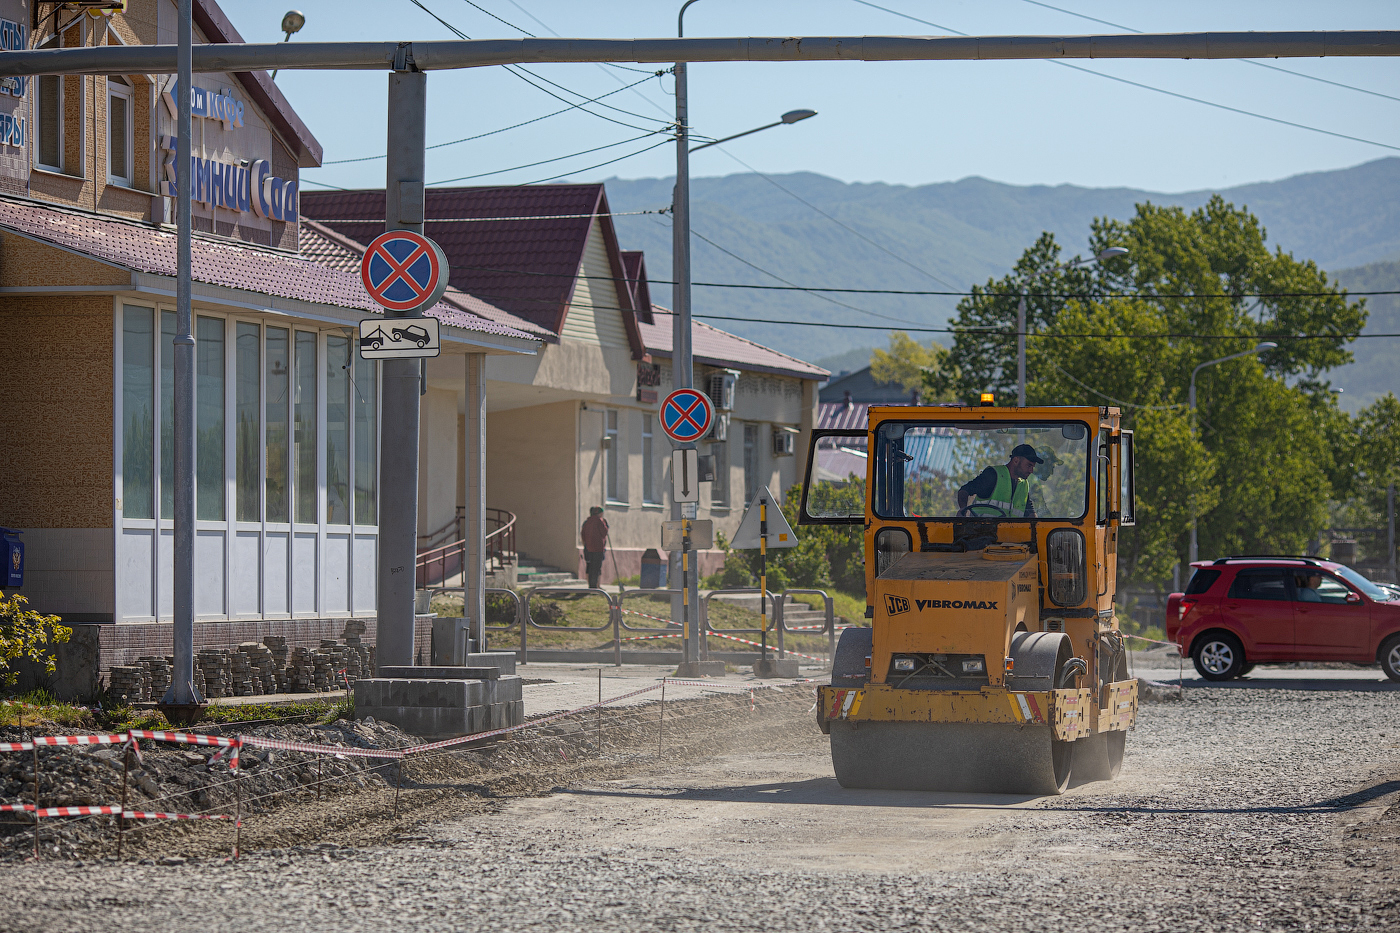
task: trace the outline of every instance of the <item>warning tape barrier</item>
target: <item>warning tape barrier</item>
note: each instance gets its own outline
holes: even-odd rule
[[[405,751],[396,749],[368,749],[355,747],[325,744],[306,743],[266,738],[255,736],[241,736],[244,745],[280,750],[347,756],[398,759],[405,757]]]
[[[741,692],[747,692],[758,689],[778,689],[789,686],[804,686],[813,684],[818,682],[812,679],[802,679],[773,683],[755,683],[735,684],[704,681],[684,680],[673,678],[664,678],[667,685],[677,685],[703,687],[714,690],[731,690]]]
[[[735,641],[762,648],[764,646],[760,643],[711,630],[707,634],[717,637],[724,638]],[[791,650],[785,650],[785,654],[793,655],[826,664],[826,659],[807,655]]]
[[[33,746],[79,746],[117,744],[125,744],[129,736],[125,733],[115,734],[57,736],[39,736],[32,739]]]
[[[35,808],[33,804],[0,804],[0,812],[32,812]]]
[[[106,815],[118,815],[123,809],[119,806],[52,806],[38,809],[37,813],[39,817],[44,818],[71,816]]]
[[[661,622],[668,625],[675,625],[679,627],[679,623],[676,623],[669,619],[659,617],[624,607],[620,607],[622,612],[635,615],[655,621]]]
[[[1174,642],[1157,640],[1138,635],[1128,634],[1123,634],[1123,638],[1131,638],[1150,643],[1160,645],[1181,649],[1181,644]]]
[[[187,814],[123,810],[114,807],[114,812],[119,811],[121,816],[126,819],[194,820],[199,819],[216,820],[233,820],[233,816],[222,814]]]
[[[26,751],[31,750],[34,746],[32,742],[28,741],[20,742],[6,742],[0,743],[0,751]]]
[[[239,745],[242,737],[229,737],[208,735],[204,734],[146,730],[131,730],[126,734],[112,738],[125,742],[129,737],[133,739],[144,739],[167,742],[185,744],[232,747]]]

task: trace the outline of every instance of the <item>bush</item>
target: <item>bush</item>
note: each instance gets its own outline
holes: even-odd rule
[[[798,546],[769,550],[767,556],[767,587],[775,593],[788,588],[841,589],[851,591],[863,591],[865,587],[863,537],[861,526],[809,525],[797,532]],[[734,550],[722,534],[716,534],[716,546],[725,553],[725,563],[721,570],[702,581],[706,589],[757,587],[760,564],[759,550]],[[791,521],[799,514],[802,486],[795,485],[788,490],[780,510]],[[859,498],[863,507],[863,487],[852,484],[842,494]]]
[[[18,680],[18,672],[11,669],[10,663],[23,658],[43,666],[46,673],[53,674],[57,668],[50,650],[51,645],[67,643],[72,633],[71,629],[60,624],[60,616],[45,615],[33,610],[24,609],[28,599],[17,593],[7,598],[0,592],[0,684],[11,686]]]

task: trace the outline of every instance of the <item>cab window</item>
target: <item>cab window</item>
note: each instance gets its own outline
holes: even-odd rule
[[[1293,574],[1295,601],[1337,604],[1345,604],[1351,589],[1330,575],[1319,573],[1310,574],[1304,570]]]

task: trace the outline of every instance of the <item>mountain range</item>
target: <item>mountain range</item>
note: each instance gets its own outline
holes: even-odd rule
[[[1165,193],[1126,188],[1009,185],[978,177],[921,186],[844,182],[809,172],[767,176],[749,173],[691,180],[693,306],[696,313],[720,327],[805,359],[856,359],[851,350],[886,344],[885,328],[942,327],[958,301],[955,295],[861,295],[780,290],[791,285],[956,292],[1004,274],[1043,230],[1054,233],[1067,258],[1085,250],[1091,220],[1098,217],[1129,219],[1140,202],[1196,208],[1216,193],[1254,213],[1264,225],[1270,245],[1315,261],[1351,288],[1373,290],[1400,286],[1400,156],[1347,168],[1216,190]],[[1400,368],[1385,366],[1390,339],[1357,340],[1357,363],[1334,372],[1334,381],[1346,389],[1346,408],[1393,389],[1400,395]],[[614,218],[623,248],[645,250],[651,279],[670,280],[671,218],[635,214]],[[611,210],[620,213],[658,209],[670,205],[673,179],[613,179],[606,182]],[[1371,331],[1397,332],[1400,308],[1393,295],[1371,300]],[[763,321],[789,321],[870,325],[870,330],[792,326]],[[658,304],[671,304],[669,287],[660,284],[651,289]],[[774,290],[712,287],[701,283],[780,286]]]

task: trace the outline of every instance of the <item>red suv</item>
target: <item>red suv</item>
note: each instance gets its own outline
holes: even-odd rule
[[[1310,557],[1234,557],[1192,563],[1194,572],[1184,593],[1174,593],[1168,598],[1165,627],[1167,638],[1181,646],[1203,678],[1216,681],[1240,677],[1260,662],[1321,661],[1379,663],[1390,680],[1400,682],[1400,598],[1343,564]]]

